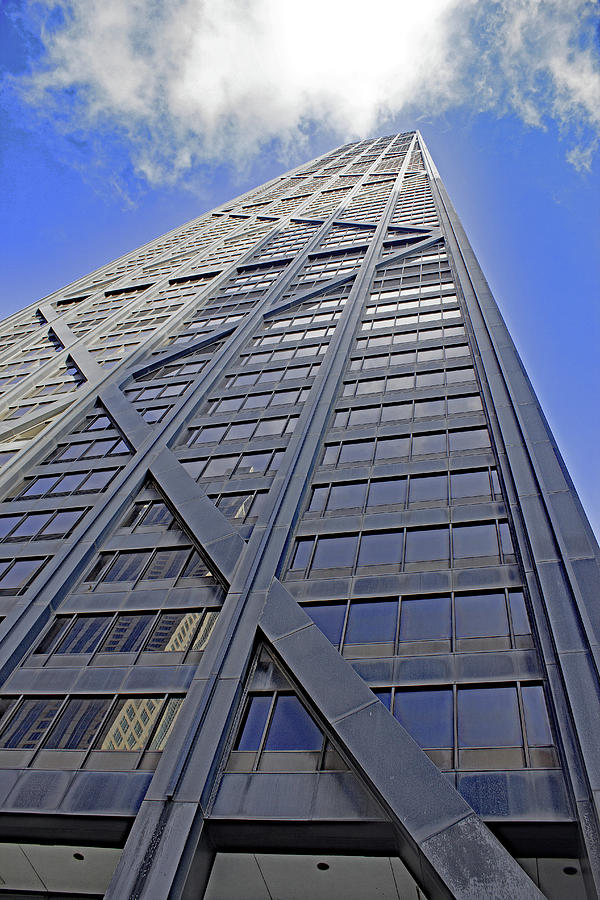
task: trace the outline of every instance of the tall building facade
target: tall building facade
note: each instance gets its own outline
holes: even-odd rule
[[[5,320],[0,341],[0,676],[0,897],[262,900],[397,898],[594,898],[599,886],[600,721],[598,547],[512,342],[420,134],[408,133],[343,146],[146,245]]]

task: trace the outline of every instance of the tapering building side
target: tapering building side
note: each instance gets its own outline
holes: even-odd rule
[[[420,135],[415,132],[345,145],[151,242],[4,321],[0,348],[0,897],[256,900],[310,898],[595,898],[600,884],[598,796],[600,788],[599,551],[561,457],[490,291]]]

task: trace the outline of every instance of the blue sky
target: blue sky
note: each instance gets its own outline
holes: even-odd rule
[[[115,257],[294,166],[348,140],[420,128],[439,169],[514,338],[596,532],[600,533],[600,478],[598,474],[600,367],[600,152],[600,12],[592,0],[478,0],[423,0],[417,5],[371,0],[367,22],[364,6],[345,0],[307,0],[300,6],[280,0],[222,0],[214,5],[195,0],[60,0],[25,4],[4,0],[0,52],[4,60],[1,165],[4,216],[0,316],[8,315]]]

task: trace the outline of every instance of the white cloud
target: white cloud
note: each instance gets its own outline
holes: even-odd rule
[[[35,8],[64,15],[63,24],[43,31],[45,54],[28,84],[30,101],[42,106],[53,98],[65,129],[116,127],[127,137],[134,168],[149,181],[176,180],[199,162],[227,161],[239,166],[251,161],[265,144],[274,140],[281,154],[319,129],[342,141],[366,135],[398,115],[433,116],[458,105],[518,114],[528,124],[539,126],[551,118],[578,141],[569,154],[574,165],[588,167],[600,125],[600,65],[592,28],[599,15],[594,0],[368,0],[368,4],[347,0],[165,0],[46,0]]]

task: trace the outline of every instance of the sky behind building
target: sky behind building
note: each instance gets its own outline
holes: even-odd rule
[[[2,188],[7,208],[0,315],[6,315],[167,230],[347,140],[420,127],[483,266],[597,532],[600,527],[600,486],[595,458],[600,436],[597,414],[600,324],[598,135],[600,130],[599,7],[588,0],[485,2],[470,0],[427,0],[413,5],[375,0],[367,7],[334,1],[298,5],[275,0],[157,3],[146,0],[123,4],[120,0],[24,3],[9,0],[3,7],[4,91]]]

